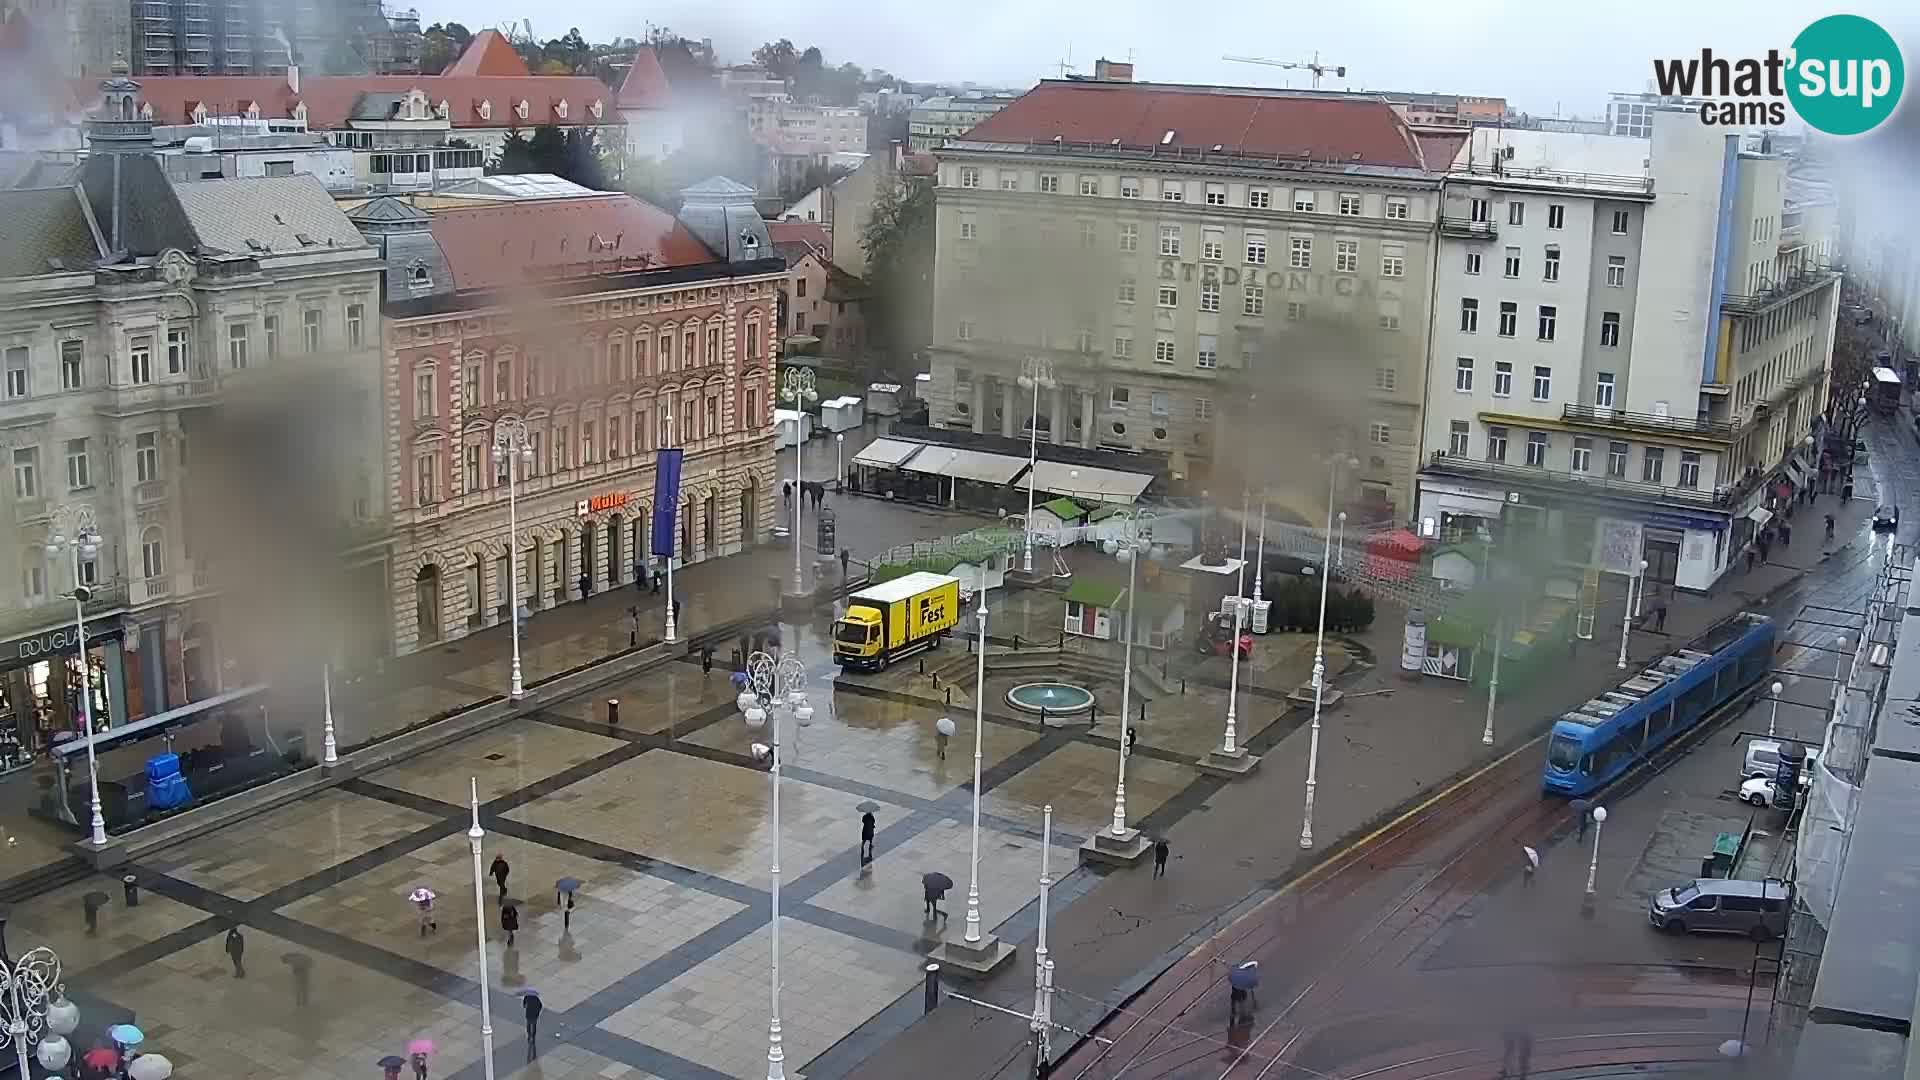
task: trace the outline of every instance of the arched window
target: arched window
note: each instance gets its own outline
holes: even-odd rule
[[[608,382],[614,384],[624,383],[629,377],[626,360],[626,341],[624,335],[608,338],[607,347]]]
[[[635,378],[645,377],[653,373],[648,361],[648,351],[652,333],[652,328],[643,326],[635,331],[632,339],[633,373]]]
[[[675,370],[673,359],[673,351],[674,343],[672,331],[668,328],[660,333],[657,340],[657,372],[661,374],[669,373]]]
[[[162,577],[166,572],[166,556],[163,530],[158,526],[150,526],[142,532],[141,543],[143,575],[147,580]]]
[[[682,355],[684,367],[692,367],[702,362],[698,356],[698,333],[694,327],[690,326],[685,329],[682,341],[683,349]]]

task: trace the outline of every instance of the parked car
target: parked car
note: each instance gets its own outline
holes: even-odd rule
[[[1693,882],[1656,891],[1649,901],[1648,916],[1652,926],[1671,933],[1711,932],[1743,934],[1761,942],[1785,933],[1791,891],[1785,882],[1775,879],[1753,880],[1702,878]]]
[[[1739,790],[1739,797],[1742,801],[1758,807],[1772,806],[1776,783],[1772,777],[1753,777],[1744,781]]]
[[[1780,758],[1781,743],[1777,740],[1756,738],[1748,740],[1743,761],[1742,780],[1748,780],[1754,778],[1770,778],[1776,775]]]
[[[1897,530],[1899,526],[1900,514],[1898,506],[1890,504],[1878,507],[1875,512],[1873,520],[1873,529],[1877,531],[1884,531]]]

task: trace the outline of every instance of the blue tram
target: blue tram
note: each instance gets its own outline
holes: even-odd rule
[[[1771,667],[1776,633],[1772,618],[1744,611],[1719,622],[1685,645],[1659,657],[1613,689],[1570,710],[1556,720],[1548,738],[1543,784],[1546,793],[1571,796],[1585,794],[1601,787],[1767,675]]]

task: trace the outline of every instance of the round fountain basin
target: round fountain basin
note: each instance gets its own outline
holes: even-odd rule
[[[1016,686],[1006,693],[1007,700],[1014,707],[1028,713],[1055,715],[1070,715],[1088,711],[1093,707],[1094,697],[1088,690],[1074,685],[1056,682],[1037,682]]]

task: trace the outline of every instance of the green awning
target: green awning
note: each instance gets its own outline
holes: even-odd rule
[[[1047,510],[1055,516],[1064,521],[1073,521],[1078,519],[1087,512],[1071,498],[1059,498],[1041,504],[1038,508]]]
[[[1124,600],[1126,585],[1076,577],[1065,594],[1065,600],[1070,603],[1090,604],[1097,607],[1110,608],[1117,606]]]

